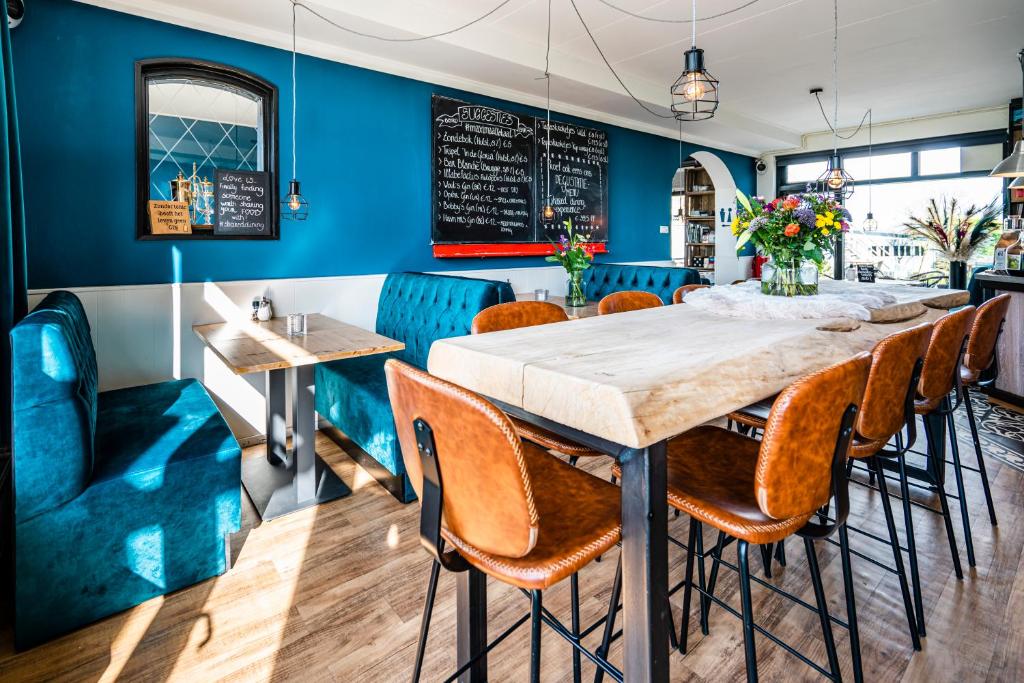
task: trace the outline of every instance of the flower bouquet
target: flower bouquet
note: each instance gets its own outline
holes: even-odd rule
[[[766,294],[788,296],[818,294],[818,273],[827,253],[832,253],[836,236],[849,230],[850,213],[829,195],[813,193],[793,194],[767,202],[762,198],[755,197],[749,198],[737,190],[740,207],[731,227],[733,235],[737,237],[737,250],[750,241],[771,259],[762,272],[762,292]]]
[[[583,272],[590,267],[593,256],[586,244],[589,235],[574,230],[570,219],[562,222],[566,229],[566,234],[561,235],[558,243],[552,243],[554,247],[554,253],[544,259],[548,262],[558,263],[566,270],[568,277],[568,283],[566,305],[576,307],[586,305],[586,299],[582,278]]]

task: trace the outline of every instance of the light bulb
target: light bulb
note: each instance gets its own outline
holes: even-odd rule
[[[548,221],[554,220],[555,216],[555,212],[554,208],[550,205],[545,205],[542,210],[542,216],[543,220]]]
[[[862,227],[865,232],[870,232],[874,231],[878,229],[878,223],[871,212],[868,212],[865,220]]]
[[[699,73],[691,73],[686,76],[685,82],[680,90],[680,94],[683,99],[687,101],[697,101],[704,97],[706,90],[705,84]]]
[[[297,195],[290,195],[288,205],[291,210],[296,211],[301,208],[301,198]]]
[[[845,184],[845,180],[843,177],[841,169],[837,168],[830,172],[827,182],[827,186],[834,191],[842,189]]]

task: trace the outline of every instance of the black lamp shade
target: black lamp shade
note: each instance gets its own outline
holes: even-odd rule
[[[719,103],[718,81],[704,68],[704,54],[702,49],[693,47],[684,54],[684,71],[671,87],[672,104],[671,109],[676,119],[693,121],[711,119],[714,115]]]
[[[301,221],[308,219],[309,205],[301,193],[300,182],[293,178],[289,183],[289,189],[281,203],[281,215],[284,219]]]
[[[819,192],[832,195],[839,199],[849,198],[854,192],[854,178],[842,168],[838,154],[833,154],[830,158],[826,171],[818,178],[817,185]]]

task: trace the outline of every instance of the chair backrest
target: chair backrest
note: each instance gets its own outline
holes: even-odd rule
[[[584,292],[589,301],[599,300],[608,294],[620,291],[646,291],[656,294],[664,304],[670,303],[672,294],[678,287],[688,284],[698,284],[703,282],[699,271],[689,268],[596,263],[584,272]]]
[[[424,472],[417,445],[414,421],[424,420],[433,432],[437,460],[443,484],[442,511],[445,528],[458,539],[483,551],[507,557],[524,557],[536,545],[539,519],[522,444],[511,422],[504,413],[476,394],[394,359],[390,359],[384,364],[389,394],[406,470],[419,499],[423,500]]]
[[[964,340],[968,333],[975,311],[974,306],[966,306],[960,309],[946,314],[935,322],[926,355],[917,392],[920,397],[928,401],[938,401],[950,393],[954,386],[955,377],[959,372],[959,366]]]
[[[980,373],[989,368],[993,361],[995,353],[997,338],[1008,311],[1010,302],[1010,294],[1002,294],[987,301],[977,308],[969,334],[966,350],[963,362],[969,371]]]
[[[822,507],[830,498],[833,473],[832,465],[837,450],[844,416],[848,408],[861,403],[871,364],[871,356],[866,352],[848,360],[801,378],[788,387],[777,397],[769,414],[761,443],[755,475],[755,496],[763,513],[775,519],[786,519],[810,514]]]
[[[495,305],[483,310],[473,318],[471,328],[472,334],[479,334],[566,321],[568,317],[563,308],[553,303],[544,301],[516,301]]]
[[[438,339],[469,335],[473,316],[487,307],[516,299],[509,283],[459,277],[418,273],[392,273],[387,276],[379,298],[375,332],[405,343],[406,348],[395,356],[424,369],[432,343]]]
[[[659,307],[663,305],[661,300],[657,295],[643,291],[624,291],[610,294],[601,299],[598,305],[598,311],[599,315],[625,312],[650,308]]]
[[[57,291],[51,293],[27,316],[11,330],[12,372],[13,464],[16,518],[18,522],[72,500],[84,491],[93,475],[98,391],[97,365],[88,321],[80,300],[71,292]]]
[[[908,392],[912,391],[911,383],[916,365],[926,354],[933,327],[931,323],[923,323],[885,337],[876,344],[871,354],[872,360],[870,373],[858,415],[856,431],[861,436],[872,441],[887,440],[902,429],[907,419],[906,409]]]
[[[678,288],[673,292],[672,299],[672,304],[678,304],[683,303],[686,295],[690,292],[699,289],[709,287],[709,285],[699,284],[692,284],[688,285],[685,285]]]

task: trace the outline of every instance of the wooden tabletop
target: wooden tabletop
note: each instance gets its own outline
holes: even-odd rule
[[[683,304],[439,341],[433,344],[427,365],[430,372],[482,394],[559,423],[631,448],[643,448],[777,393],[799,377],[871,348],[879,339],[895,331],[942,316],[943,310],[930,308],[913,320],[889,324],[855,323],[851,331],[826,331],[823,320],[750,320],[714,315]]]
[[[403,343],[320,314],[309,314],[307,321],[307,334],[303,336],[287,336],[285,318],[274,318],[266,322],[224,322],[193,326],[194,333],[234,372],[240,374],[282,369],[334,360],[404,350]]]
[[[566,306],[566,297],[560,296],[549,296],[546,300],[563,308],[570,319],[575,319],[593,317],[598,315],[598,302],[588,300],[583,307]],[[516,293],[516,301],[533,301],[537,299],[533,292]]]

